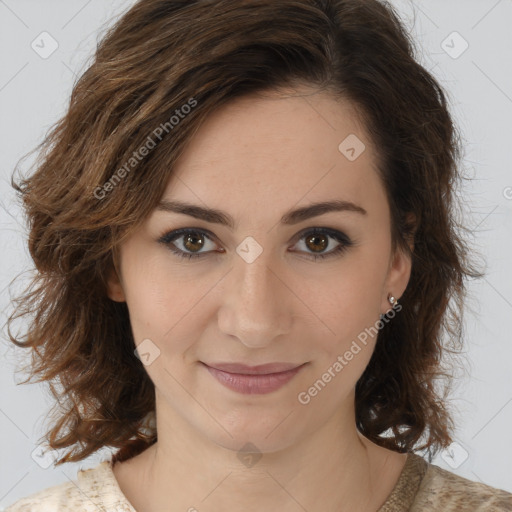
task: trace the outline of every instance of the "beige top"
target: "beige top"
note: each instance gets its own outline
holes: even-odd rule
[[[427,462],[417,454],[409,453],[406,462],[398,480],[387,500],[377,512],[430,512],[434,511],[447,512],[512,512],[512,493],[466,479]],[[136,512],[122,492],[112,470],[111,461],[105,461],[94,468],[77,472],[77,482],[66,482],[38,492],[20,500],[8,507],[5,512]]]

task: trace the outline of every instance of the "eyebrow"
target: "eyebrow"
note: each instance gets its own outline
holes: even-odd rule
[[[281,223],[285,225],[294,225],[305,220],[331,212],[340,212],[342,211],[358,213],[367,216],[367,212],[364,208],[349,201],[341,200],[334,200],[332,201],[314,203],[307,206],[286,212],[281,218]],[[216,209],[203,207],[179,201],[162,200],[157,206],[156,210],[182,214],[206,221],[206,222],[220,224],[226,226],[233,230],[235,225],[234,219],[227,213]]]

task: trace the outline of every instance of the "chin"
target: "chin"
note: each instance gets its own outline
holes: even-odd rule
[[[272,453],[284,450],[296,443],[301,434],[298,432],[291,432],[290,429],[293,425],[301,425],[301,423],[296,421],[292,423],[283,420],[283,416],[279,415],[273,422],[270,418],[259,424],[253,422],[251,426],[246,423],[233,424],[229,426],[221,422],[225,429],[221,428],[217,429],[213,432],[203,433],[213,442],[226,449],[237,452]]]

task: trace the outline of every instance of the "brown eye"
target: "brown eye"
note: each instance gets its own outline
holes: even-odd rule
[[[184,241],[183,244],[186,249],[192,252],[199,252],[204,245],[204,239],[205,237],[195,232],[193,232],[183,237]]]
[[[305,242],[308,247],[315,252],[323,252],[328,245],[328,237],[322,234],[320,235],[315,234],[307,237]]]
[[[159,242],[167,246],[172,252],[181,257],[188,258],[197,258],[202,257],[213,250],[215,250],[216,245],[212,242],[212,238],[203,231],[202,230],[184,229],[179,229],[166,234],[159,239]],[[201,251],[204,248],[208,248],[208,244],[211,244],[210,250]]]
[[[327,228],[313,228],[301,234],[299,242],[304,240],[303,244],[306,250],[301,250],[298,252],[305,252],[307,257],[312,257],[312,259],[316,260],[320,258],[327,258],[333,256],[340,255],[354,244],[344,233]],[[332,239],[339,243],[329,250],[326,250],[332,245],[330,239]]]

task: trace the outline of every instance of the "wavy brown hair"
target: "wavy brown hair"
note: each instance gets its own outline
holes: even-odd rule
[[[115,265],[115,248],[147,217],[160,200],[179,155],[210,113],[237,97],[303,83],[354,104],[378,152],[380,177],[385,185],[391,213],[392,245],[412,255],[411,281],[401,299],[402,311],[380,330],[374,354],[356,386],[356,418],[358,430],[374,443],[399,452],[426,449],[430,457],[450,443],[453,426],[446,400],[451,375],[441,364],[444,352],[456,353],[462,343],[465,278],[482,276],[473,268],[455,211],[455,188],[463,177],[460,169],[461,139],[449,113],[445,92],[433,76],[417,61],[415,46],[392,5],[376,0],[140,0],[104,33],[91,64],[74,84],[68,110],[40,143],[34,173],[13,183],[25,208],[29,229],[29,249],[37,271],[26,292],[16,298],[9,320],[9,337],[16,345],[31,349],[30,379],[47,382],[59,405],[46,439],[53,449],[68,449],[57,462],[79,461],[103,447],[116,447],[115,461],[129,459],[156,441],[158,433],[146,422],[155,412],[154,386],[135,353],[127,306],[108,299],[105,280]],[[179,114],[179,121],[130,171],[118,172],[162,125]],[[27,315],[24,332],[12,333],[12,322]],[[441,376],[446,380],[445,394],[436,387]],[[186,116],[183,105],[197,103]],[[413,253],[406,243],[414,236]]]

